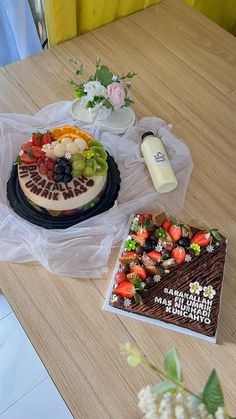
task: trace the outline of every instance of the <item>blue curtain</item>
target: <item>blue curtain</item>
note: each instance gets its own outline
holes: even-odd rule
[[[42,50],[41,44],[35,26],[28,0],[0,0],[0,66],[19,60],[39,52]]]

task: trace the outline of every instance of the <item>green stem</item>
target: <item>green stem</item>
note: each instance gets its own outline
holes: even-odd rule
[[[143,364],[147,366],[156,372],[162,377],[166,378],[170,381],[177,385],[183,390],[190,394],[190,395],[195,397],[201,400],[201,398],[193,393],[190,389],[185,386],[184,383],[180,383],[173,379],[168,376],[168,375],[153,364],[147,360],[145,358],[143,361]]]

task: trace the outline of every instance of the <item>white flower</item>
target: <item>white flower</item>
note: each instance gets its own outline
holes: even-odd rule
[[[23,152],[25,151],[21,150],[20,149],[19,156],[21,156],[25,153]]]
[[[114,293],[110,300],[112,303],[113,303],[117,302],[118,298],[119,297],[115,294]]]
[[[138,394],[138,397],[139,401],[138,405],[142,412],[146,414],[145,418],[150,418],[155,419],[153,418],[158,418],[157,413],[156,396],[152,391],[152,390],[151,386],[146,386],[146,387],[140,390]]]
[[[209,286],[205,286],[203,289],[203,296],[209,298],[209,299],[213,299],[216,293],[216,292],[210,284]]]
[[[186,254],[185,258],[185,262],[190,262],[192,259],[191,255],[187,254]]]
[[[41,150],[45,152],[51,149],[52,148],[50,143],[46,143],[48,144],[44,144],[41,149],[43,149]]]
[[[64,155],[65,158],[69,160],[71,159],[72,155],[70,152],[66,152]]]
[[[155,282],[157,283],[161,281],[161,275],[155,275],[153,278],[154,282]]]
[[[161,252],[162,251],[162,247],[161,244],[157,244],[157,247],[156,245],[155,249],[157,252]]]
[[[206,248],[206,249],[208,253],[212,253],[214,249],[215,248],[211,245],[208,245]]]
[[[112,81],[116,81],[118,78],[119,77],[113,74],[112,79]]]
[[[127,241],[132,239],[131,235],[129,235],[126,237],[126,241]]]
[[[200,285],[198,281],[196,281],[194,282],[189,284],[190,289],[190,293],[194,294],[199,295],[202,290],[202,286]]]
[[[215,418],[218,419],[223,419],[225,418],[225,414],[224,409],[223,407],[218,407],[217,411],[215,413]]]
[[[89,81],[83,85],[84,89],[87,94],[86,96],[87,100],[89,100],[93,101],[95,95],[96,96],[105,96],[106,98],[106,89],[100,82],[96,81]]]
[[[123,303],[125,308],[127,308],[131,307],[132,302],[131,301],[131,300],[125,297],[124,299],[124,303]]]

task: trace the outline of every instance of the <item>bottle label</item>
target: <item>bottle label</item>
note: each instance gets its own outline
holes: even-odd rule
[[[167,162],[166,157],[167,156],[163,153],[161,152],[157,152],[153,155],[154,161],[158,166],[166,163]]]

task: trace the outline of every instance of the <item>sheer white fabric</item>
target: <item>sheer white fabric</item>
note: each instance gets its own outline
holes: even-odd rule
[[[1,0],[0,3],[0,66],[2,66],[34,54],[40,52],[42,49],[30,8],[27,0]]]
[[[101,277],[107,270],[107,265],[112,246],[122,238],[129,215],[139,211],[158,211],[162,209],[168,213],[174,215],[183,208],[184,199],[193,166],[190,151],[181,139],[171,134],[170,127],[163,120],[153,117],[145,117],[138,121],[135,126],[129,128],[125,135],[119,136],[105,132],[97,127],[79,124],[72,120],[69,114],[69,102],[59,102],[48,106],[44,108],[34,116],[11,114],[0,114],[0,241],[1,245],[0,260],[20,263],[32,261],[37,261],[50,271],[62,275],[77,277]],[[29,223],[17,216],[9,206],[6,195],[6,186],[10,173],[12,165],[20,149],[20,145],[26,141],[34,131],[47,129],[64,124],[78,125],[101,141],[104,146],[115,159],[121,173],[121,188],[117,203],[111,210],[85,221],[65,230],[47,230]],[[140,152],[140,142],[142,133],[150,130],[161,137],[165,146],[178,180],[178,187],[172,192],[165,194],[160,194],[155,191],[145,164]]]

